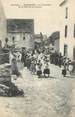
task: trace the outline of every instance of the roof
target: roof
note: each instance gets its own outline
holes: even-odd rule
[[[39,43],[41,43],[43,38],[41,37],[43,37],[42,33],[38,34],[35,34],[34,37],[34,42]]]
[[[62,6],[67,3],[68,0],[64,0],[58,5],[61,6]]]
[[[58,31],[55,32],[51,34],[53,35],[49,36],[48,40],[50,40],[50,42],[54,42],[55,40],[60,39],[60,32]]]

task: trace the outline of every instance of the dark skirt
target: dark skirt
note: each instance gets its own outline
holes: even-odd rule
[[[42,71],[40,70],[36,72],[38,73],[37,74],[38,76],[42,74]]]
[[[65,77],[66,73],[66,69],[63,69],[62,71],[62,75],[64,75]]]
[[[50,74],[50,70],[48,69],[44,69],[44,72],[42,73],[46,74]]]

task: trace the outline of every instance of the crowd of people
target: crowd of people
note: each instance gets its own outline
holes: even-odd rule
[[[26,68],[32,73],[30,74],[36,75],[40,78],[43,77],[48,78],[46,77],[50,77],[50,71],[51,73],[50,68],[50,64],[54,64],[60,67],[60,68],[64,68],[62,70],[62,75],[65,77],[67,73],[68,70],[70,74],[72,73],[73,69],[73,64],[72,66],[71,61],[70,59],[65,57],[60,54],[62,53],[58,53],[55,51],[54,53],[47,50],[39,51],[35,49],[36,50],[26,50],[24,47],[21,52],[17,52],[16,56],[14,53],[14,52],[9,55],[11,55],[10,58],[11,58],[10,61],[12,68],[12,73],[17,75],[17,76],[21,75],[19,71],[18,72],[17,61],[21,61],[24,65],[24,67],[28,67]]]
[[[49,55],[46,55],[45,52],[41,52],[36,50],[28,50],[30,51],[23,50],[22,53],[22,59],[21,59],[24,64],[24,67],[28,67],[26,68],[30,70],[32,74],[37,74],[38,77],[42,77],[44,74],[44,77],[49,77],[50,73],[50,67],[49,69],[50,60]]]

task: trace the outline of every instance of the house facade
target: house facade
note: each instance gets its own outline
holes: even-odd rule
[[[62,18],[60,19],[62,19],[60,27],[60,51],[62,54],[63,55],[71,59],[71,60],[75,60],[75,0],[65,0],[60,3],[61,15]]]
[[[34,20],[32,19],[7,19],[7,36],[9,40],[10,45],[12,45],[14,43],[16,47],[26,47],[26,49],[29,49],[34,47],[33,37],[34,33]]]

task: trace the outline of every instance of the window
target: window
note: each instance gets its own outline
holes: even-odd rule
[[[65,17],[67,20],[68,16],[68,7],[66,7],[66,12]]]
[[[68,27],[66,24],[65,29],[65,39],[67,37],[67,33]]]
[[[74,39],[75,37],[75,23],[74,25]]]
[[[73,49],[73,58],[75,61],[75,46]]]
[[[25,37],[23,37],[23,40],[25,40]]]
[[[68,54],[68,47],[65,43],[64,48],[64,56],[66,56],[67,58]]]

